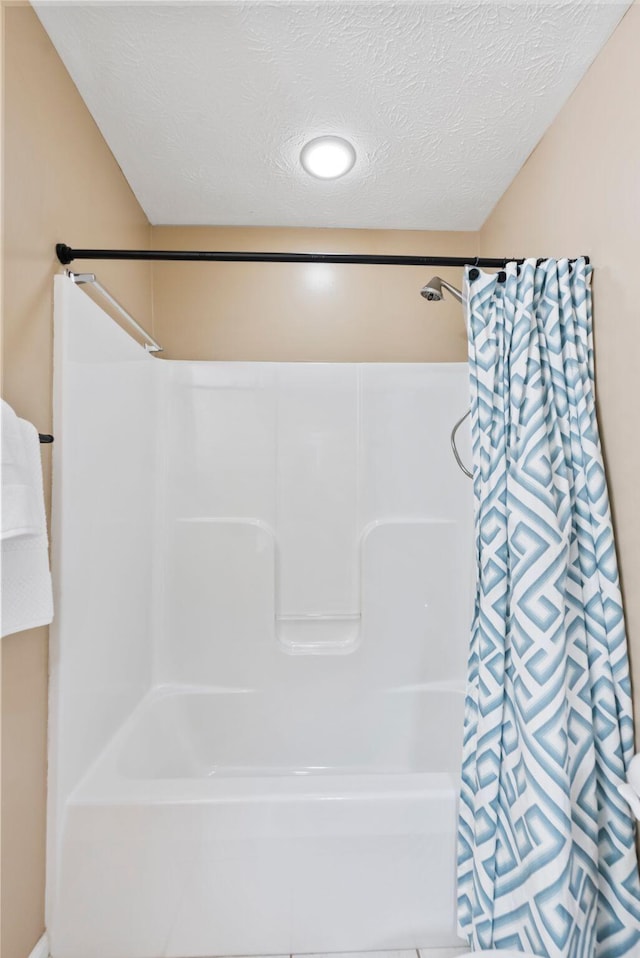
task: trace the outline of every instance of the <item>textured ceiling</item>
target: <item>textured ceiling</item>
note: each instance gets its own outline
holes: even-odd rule
[[[40,3],[35,9],[152,224],[207,224],[426,229],[476,229],[481,225],[629,6],[629,2],[454,2],[378,2],[235,0],[205,3]],[[321,134],[338,134],[353,141],[359,156],[352,172],[338,181],[316,181],[301,170],[298,154],[305,141]]]

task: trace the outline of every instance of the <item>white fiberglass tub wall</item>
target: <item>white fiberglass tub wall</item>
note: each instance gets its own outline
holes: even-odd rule
[[[454,945],[455,818],[462,723],[462,700],[472,581],[471,485],[453,461],[449,431],[469,403],[465,365],[189,363],[151,359],[65,278],[58,278],[56,312],[57,449],[55,490],[58,609],[52,672],[52,764],[48,912],[53,958],[146,958],[392,949]]]

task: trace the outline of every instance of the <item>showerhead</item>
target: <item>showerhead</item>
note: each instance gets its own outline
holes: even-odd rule
[[[448,283],[440,277],[434,276],[421,290],[421,295],[430,302],[440,302],[443,298],[443,289],[445,289],[460,302],[463,303],[463,296],[460,290]]]
[[[442,282],[440,278],[436,276],[431,279],[421,290],[421,294],[426,300],[436,302],[441,300],[443,296],[442,291]]]

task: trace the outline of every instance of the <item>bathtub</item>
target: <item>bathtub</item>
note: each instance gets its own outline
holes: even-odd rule
[[[319,696],[284,694],[277,699],[254,691],[175,687],[157,688],[145,698],[74,792],[66,807],[59,885],[61,896],[55,904],[54,953],[70,958],[139,958],[411,949],[460,945],[455,932],[454,885],[456,809],[462,718],[462,689],[444,685],[335,696],[329,725]],[[403,734],[411,726],[414,738]]]

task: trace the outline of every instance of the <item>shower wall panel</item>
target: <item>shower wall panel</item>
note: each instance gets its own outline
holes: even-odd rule
[[[53,751],[50,763],[50,810],[64,799],[150,687],[152,675],[152,564],[154,525],[157,380],[160,367],[80,289],[63,276],[55,278],[55,344],[54,473],[52,550],[56,612],[51,631],[51,682],[50,739]]]
[[[449,444],[450,428],[468,405],[466,367],[458,364],[279,364],[171,362],[162,411],[165,484],[161,504],[164,568],[158,582],[159,636],[156,665],[158,682],[260,689],[307,687],[314,693],[323,677],[351,688],[462,680],[464,673],[471,560],[469,482],[455,464]]]

